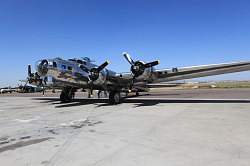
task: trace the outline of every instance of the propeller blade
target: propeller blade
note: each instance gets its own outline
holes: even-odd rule
[[[47,85],[46,79],[44,78],[45,79],[41,80],[41,81],[42,86],[43,90],[42,92],[44,97],[45,93],[45,85]]]
[[[26,87],[29,81],[28,78],[25,83],[24,87]]]
[[[155,61],[145,64],[145,67],[148,68],[156,66],[156,65],[160,64],[160,61]]]
[[[23,87],[21,84],[20,89],[24,92],[25,89],[29,81],[28,79],[27,79]]]
[[[43,90],[42,93],[44,97],[45,94],[45,89],[43,85]]]
[[[44,85],[47,85],[47,82],[45,78],[44,78],[43,82],[44,80]]]
[[[134,62],[130,55],[127,53],[123,53],[123,55],[128,62],[132,65],[134,65]]]
[[[28,65],[28,76],[31,77],[32,76],[31,65]]]
[[[108,61],[105,62],[97,68],[98,73],[99,72],[103,70],[104,68],[108,66],[110,62]]]

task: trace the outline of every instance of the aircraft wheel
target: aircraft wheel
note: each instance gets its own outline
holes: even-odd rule
[[[66,93],[63,91],[62,91],[60,95],[60,98],[61,102],[69,102],[69,98],[68,98]]]
[[[136,96],[139,96],[139,92],[136,92]]]
[[[73,98],[74,95],[73,94],[69,88],[64,88],[66,89],[63,89],[60,95],[60,98],[61,102],[71,102]]]
[[[111,93],[110,91],[109,98],[109,103],[112,104],[119,104],[121,101],[121,97],[120,92],[116,92],[112,91]]]

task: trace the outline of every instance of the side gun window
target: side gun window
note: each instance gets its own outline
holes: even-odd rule
[[[61,65],[61,68],[64,70],[66,70],[66,65]]]
[[[57,63],[55,62],[53,62],[53,67],[56,68],[57,68]]]
[[[68,66],[68,70],[72,71],[73,68],[70,66]]]

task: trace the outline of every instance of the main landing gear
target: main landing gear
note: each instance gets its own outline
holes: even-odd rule
[[[71,87],[65,87],[64,89],[63,87],[62,93],[61,91],[60,98],[61,102],[71,102],[75,95],[75,89]]]
[[[64,89],[63,87],[62,93],[61,91],[60,98],[61,102],[71,102],[75,95],[76,89],[75,89],[71,87],[65,87]],[[121,92],[119,91],[113,91],[109,92],[109,103],[113,105],[118,104],[122,102]]]
[[[117,91],[111,91],[109,94],[109,103],[112,104],[112,105],[121,103],[122,98],[121,97],[121,93]]]
[[[122,102],[123,98],[122,96],[121,98],[121,92],[119,91],[110,91],[109,94],[109,104],[115,105],[116,104],[120,104]],[[139,96],[140,95],[139,92],[135,92],[137,93],[134,95]],[[127,96],[129,94],[126,94],[126,98]]]

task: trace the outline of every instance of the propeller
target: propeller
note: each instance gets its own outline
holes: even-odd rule
[[[90,72],[89,77],[92,82],[97,80],[99,77],[100,73],[103,69],[109,65],[109,61],[105,61],[104,63],[97,67],[90,69]]]
[[[36,84],[39,83],[39,84],[37,85],[42,86],[43,90],[42,92],[44,96],[45,92],[45,86],[47,83],[45,78],[43,79],[41,79],[40,74],[39,76],[38,72],[32,73],[31,66],[32,65],[28,65],[28,75],[27,80],[24,87],[26,87],[29,82],[30,84],[35,82]],[[48,68],[47,70],[48,61],[43,60],[39,65],[38,67],[39,73],[45,74],[45,72],[47,73]]]
[[[131,64],[131,72],[133,73],[134,77],[137,77],[143,74],[145,70],[145,69],[153,67],[159,64],[160,63],[159,61],[155,61],[147,63],[146,63],[142,61],[134,61],[128,53],[123,53],[123,55],[127,61]]]
[[[97,80],[99,77],[100,73],[104,68],[108,66],[110,62],[109,61],[105,61],[104,63],[97,67],[95,67],[91,69],[90,68],[89,75],[89,80],[90,78],[89,85],[90,89],[89,90],[89,99],[93,94],[93,82]]]
[[[160,63],[159,61],[155,61],[147,63],[146,63],[142,61],[134,61],[128,53],[123,53],[123,55],[128,62],[130,63],[131,67],[131,71],[133,75],[129,89],[132,90],[132,88],[134,84],[136,77],[138,77],[144,73],[145,71],[145,69],[153,67],[159,64]]]

